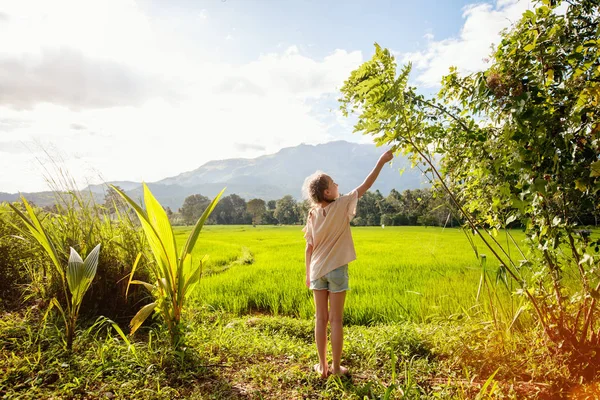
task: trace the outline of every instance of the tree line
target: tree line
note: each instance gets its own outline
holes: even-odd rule
[[[396,226],[401,225],[456,226],[461,223],[452,214],[446,200],[436,190],[428,189],[405,190],[401,192],[394,189],[385,197],[378,190],[374,192],[368,191],[358,200],[356,216],[352,221],[353,226],[377,226],[381,225]],[[287,195],[277,200],[266,201],[257,197],[248,201],[235,193],[222,198],[206,223],[224,225],[275,225],[279,224],[288,225],[301,225],[305,224],[310,205],[308,201],[296,201],[291,195]],[[194,194],[185,198],[183,205],[176,211],[166,208],[167,214],[173,225],[191,225],[199,218],[210,203],[210,199],[206,196],[199,194]],[[106,206],[115,207],[116,202],[113,196],[109,193],[104,201]]]

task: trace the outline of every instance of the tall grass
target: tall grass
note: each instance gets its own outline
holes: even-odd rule
[[[394,321],[424,321],[472,317],[483,313],[487,317],[491,316],[490,304],[486,296],[476,297],[481,277],[481,265],[464,233],[459,229],[411,227],[361,227],[352,229],[358,258],[350,264],[350,290],[347,297],[344,320],[350,324],[369,324]],[[211,255],[204,277],[196,293],[199,302],[237,314],[260,312],[310,318],[314,315],[312,293],[304,287],[304,241],[299,227],[229,227],[212,226],[204,228],[210,233],[211,241],[202,243],[198,253]],[[499,300],[506,309],[518,310],[518,304],[513,304],[509,290],[498,288],[495,294],[494,308]],[[251,265],[235,263],[235,259],[242,256],[242,248],[248,248],[255,260]],[[488,261],[486,268],[495,272],[500,264]],[[522,239],[521,232],[513,232],[517,241]],[[492,279],[488,284],[497,286]],[[223,271],[211,274],[212,270]]]
[[[102,248],[98,262],[97,274],[81,304],[81,317],[94,320],[99,314],[120,322],[130,319],[139,307],[147,302],[147,295],[142,288],[134,288],[129,294],[129,300],[126,299],[127,277],[139,252],[148,255],[147,244],[143,235],[128,213],[115,213],[97,203],[92,193],[79,190],[75,182],[65,169],[60,167],[59,162],[49,156],[49,163],[45,166],[47,183],[54,196],[54,206],[42,209],[32,205],[32,209],[39,216],[40,224],[55,247],[57,263],[63,266],[67,265],[71,247],[81,254],[89,254],[94,246],[101,242]],[[0,229],[7,237],[0,238],[2,242],[10,241],[10,247],[21,249],[25,247],[31,249],[18,259],[13,256],[4,258],[0,256],[0,270],[9,268],[24,280],[22,298],[36,300],[43,306],[48,306],[52,298],[57,298],[62,305],[66,304],[67,296],[62,287],[62,279],[57,269],[52,267],[48,257],[42,258],[43,248],[26,235],[21,235],[21,240],[13,236],[20,230],[15,228],[26,228],[17,214],[7,205],[0,208],[2,215],[0,225],[12,229]],[[137,269],[136,279],[148,279],[148,257],[143,257]],[[12,205],[25,214],[26,209],[20,202]]]

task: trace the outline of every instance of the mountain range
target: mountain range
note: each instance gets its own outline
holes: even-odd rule
[[[187,196],[194,194],[201,194],[211,198],[217,194],[223,187],[227,187],[225,195],[234,193],[247,200],[254,198],[261,198],[266,201],[278,199],[288,194],[299,200],[301,199],[301,188],[305,178],[317,170],[322,170],[331,176],[339,185],[340,193],[348,192],[360,184],[372,169],[384,150],[371,144],[360,144],[343,141],[336,141],[323,144],[311,145],[302,144],[294,147],[284,148],[276,153],[251,159],[240,158],[210,161],[196,169],[154,182],[147,183],[153,193],[163,206],[168,206],[175,210],[180,207]],[[401,191],[407,189],[415,189],[429,186],[419,170],[410,168],[410,162],[402,156],[397,156],[391,165],[386,165],[371,190],[378,190],[386,196],[392,188]],[[140,182],[122,181],[114,181],[104,184],[87,186],[82,192],[91,192],[97,202],[102,202],[109,184],[118,185],[134,198],[141,198],[142,187]],[[36,193],[21,193],[29,200],[40,206],[51,205],[54,200],[53,192],[38,192]],[[20,195],[0,192],[0,201],[17,201]],[[399,173],[404,168],[404,174]]]

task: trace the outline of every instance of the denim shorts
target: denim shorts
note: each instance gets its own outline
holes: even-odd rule
[[[349,284],[348,265],[346,264],[337,268],[333,270],[321,277],[317,279],[310,282],[310,290],[327,290],[333,293],[346,291],[350,289]]]

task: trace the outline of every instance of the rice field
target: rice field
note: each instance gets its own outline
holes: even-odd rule
[[[484,302],[475,300],[481,275],[481,266],[465,234],[459,229],[422,227],[355,227],[352,230],[358,259],[350,264],[350,290],[347,296],[344,320],[348,324],[366,325],[375,323],[407,320],[414,321],[426,321],[468,316],[479,312]],[[197,288],[192,301],[239,315],[258,313],[295,316],[301,318],[313,318],[314,312],[311,291],[304,286],[304,241],[300,226],[206,226],[201,235],[199,253],[210,255],[201,283]],[[180,227],[175,229],[178,245],[182,246],[191,227]],[[498,288],[508,307],[516,307],[511,301],[507,290]],[[493,270],[499,265],[490,254],[487,267]],[[511,233],[517,241],[523,240],[523,234],[518,230]],[[479,252],[489,254],[481,244],[476,240]],[[513,245],[510,251],[517,253]],[[505,237],[500,233],[498,240]]]

